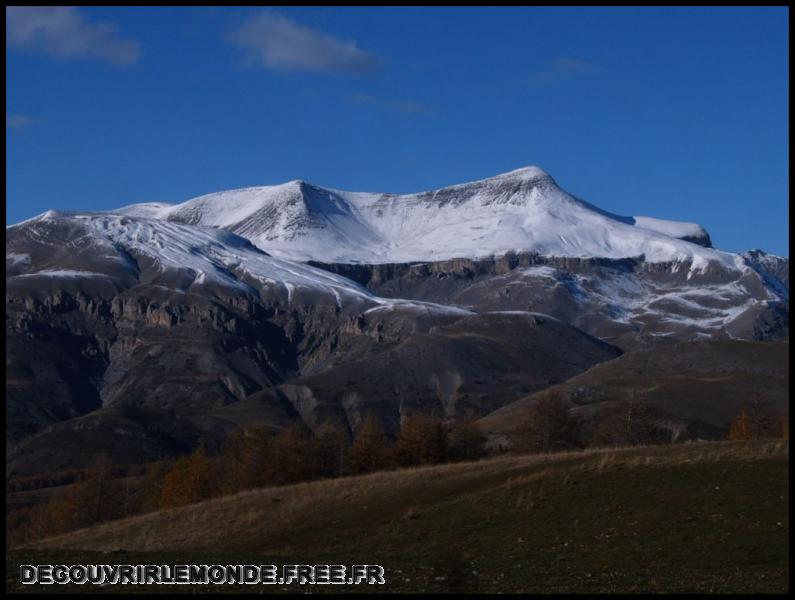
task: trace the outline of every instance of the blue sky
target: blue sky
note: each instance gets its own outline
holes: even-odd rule
[[[788,256],[788,8],[305,8],[89,8],[21,9],[7,13],[6,91],[7,223],[14,223],[51,208],[97,210],[143,201],[177,202],[211,191],[301,179],[340,189],[401,192],[419,191],[482,178],[531,164],[544,168],[567,190],[604,209],[621,214],[696,221],[708,228],[717,247],[734,251],[756,247]]]

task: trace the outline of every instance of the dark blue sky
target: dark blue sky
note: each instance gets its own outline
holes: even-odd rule
[[[7,13],[7,224],[50,209],[104,209],[140,201],[179,201],[211,191],[303,179],[335,188],[369,191],[413,192],[481,178],[532,164],[545,168],[565,189],[613,213],[696,221],[708,228],[717,247],[734,251],[757,247],[788,256],[788,8],[469,8],[308,8],[275,10],[203,8],[84,8],[18,10]]]

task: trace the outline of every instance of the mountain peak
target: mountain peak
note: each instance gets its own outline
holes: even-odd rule
[[[495,176],[494,179],[517,179],[526,180],[542,178],[551,178],[551,176],[545,171],[539,167],[533,165],[529,165],[504,173]]]

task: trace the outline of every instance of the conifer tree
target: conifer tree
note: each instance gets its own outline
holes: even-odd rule
[[[268,480],[278,485],[309,480],[317,477],[316,455],[314,451],[314,441],[301,423],[296,423],[277,436],[273,443],[272,460],[268,460],[267,471]]]
[[[388,440],[380,423],[374,415],[369,415],[362,424],[356,434],[350,450],[350,468],[352,473],[367,473],[386,468],[388,464],[388,455],[389,445]]]
[[[349,438],[347,430],[337,421],[325,422],[317,429],[315,444],[316,460],[319,476],[324,477],[340,477],[347,473],[348,469]]]
[[[441,421],[426,415],[408,415],[403,421],[395,445],[395,453],[399,463],[406,466],[417,465],[437,464],[446,461],[448,456],[447,433]]]
[[[198,502],[209,497],[209,463],[206,451],[204,447],[200,446],[190,455],[187,467],[187,480],[188,488],[186,492],[190,503]]]
[[[188,456],[183,456],[175,462],[165,475],[161,489],[159,504],[160,509],[168,509],[184,505],[189,503],[190,499],[188,487],[188,471],[190,460]]]
[[[140,512],[148,512],[156,510],[160,507],[160,502],[161,494],[168,468],[165,462],[161,461],[157,461],[146,466],[144,477],[141,486],[141,493],[139,505]]]
[[[453,460],[462,461],[469,461],[481,459],[485,454],[485,439],[478,425],[472,419],[455,424],[449,432],[449,441],[450,455]]]
[[[160,508],[164,509],[176,507],[200,501],[209,497],[209,464],[204,447],[199,447],[190,455],[179,459],[168,472],[164,479],[160,497]]]

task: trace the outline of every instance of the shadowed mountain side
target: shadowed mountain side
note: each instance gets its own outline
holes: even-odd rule
[[[661,423],[680,439],[723,436],[742,407],[759,401],[774,415],[789,414],[789,342],[754,342],[733,340],[683,343],[626,353],[613,361],[603,363],[548,390],[574,405],[573,410],[591,424],[618,401],[635,401],[652,409]],[[528,417],[528,412],[539,399],[539,394],[530,396],[504,406],[478,421],[483,431],[495,441],[509,442]]]
[[[7,276],[6,315],[8,472],[13,476],[88,466],[103,453],[122,463],[143,462],[180,453],[202,442],[213,446],[237,425],[258,422],[277,430],[301,418],[312,427],[327,417],[337,417],[352,431],[372,411],[393,431],[402,415],[422,409],[451,417],[480,416],[508,402],[616,356],[620,351],[551,318],[526,313],[478,316],[464,309],[423,302],[380,298],[350,280],[313,267],[271,257],[229,232],[148,219],[108,215],[51,213],[7,229]]]
[[[392,433],[398,430],[401,417],[413,413],[432,414],[441,418],[466,419],[489,413],[514,398],[565,380],[599,362],[612,359],[620,354],[619,350],[553,318],[542,314],[518,313],[488,313],[463,318],[451,324],[433,327],[426,333],[414,335],[392,348],[381,349],[364,357],[312,375],[300,377],[279,387],[306,422],[315,425],[329,418],[347,422],[354,429],[372,412]]]

